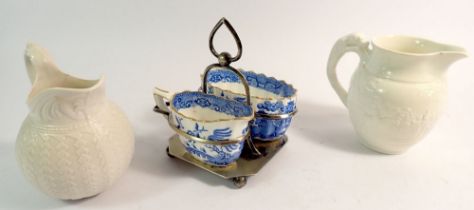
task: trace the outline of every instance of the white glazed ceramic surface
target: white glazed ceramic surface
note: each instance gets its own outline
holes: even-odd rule
[[[61,72],[55,65],[45,50],[30,43],[27,47],[25,58],[29,76],[33,86],[28,98],[29,114],[24,121],[17,138],[16,151],[18,162],[24,174],[35,186],[48,195],[62,199],[78,199],[93,196],[104,191],[116,181],[127,168],[131,160],[134,148],[134,141],[133,132],[127,118],[117,106],[106,98],[105,92],[104,79],[96,80],[82,80]]]
[[[332,86],[348,109],[352,123],[363,144],[372,149],[387,154],[400,154],[420,140],[428,133],[436,121],[443,107],[446,96],[446,84],[444,73],[451,63],[466,56],[464,49],[458,47],[446,45],[419,38],[403,36],[388,36],[376,38],[371,42],[364,39],[361,35],[352,34],[338,40],[332,50],[328,63],[328,77]],[[337,80],[335,69],[339,59],[348,51],[356,52],[360,58],[360,63],[351,80],[351,84],[348,93],[344,90]]]
[[[173,94],[155,87],[154,95],[157,106],[162,110],[169,112],[168,120],[170,120],[171,125],[192,136],[207,140],[214,141],[229,140],[241,138],[247,134],[248,130],[249,121],[253,119],[253,111],[251,107],[237,102],[198,92],[193,92],[187,91]],[[189,153],[199,160],[212,165],[217,165],[221,166],[230,164],[238,158],[243,148],[243,140],[239,143],[223,145],[209,144],[199,142],[180,136],[181,141],[185,146]],[[165,104],[164,99],[170,102],[169,107]]]

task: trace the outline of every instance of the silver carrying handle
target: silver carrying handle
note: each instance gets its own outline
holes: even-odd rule
[[[229,70],[233,72],[238,75],[239,79],[241,80],[245,90],[246,96],[246,104],[249,106],[251,106],[250,96],[250,92],[248,83],[243,74],[238,70],[229,65],[225,66],[221,66],[220,64],[213,64],[209,66],[205,69],[205,71],[202,83],[202,91],[207,94],[208,93],[207,82],[208,74],[211,70],[215,68],[224,67]]]
[[[230,64],[240,59],[242,52],[242,45],[239,37],[234,29],[230,23],[223,17],[216,25],[211,32],[209,39],[209,46],[212,54],[218,58],[218,63],[212,64],[208,66],[205,70],[202,80],[202,91],[207,94],[208,92],[207,86],[208,74],[212,69],[217,68],[224,68],[229,70],[237,74],[243,85],[245,89],[246,97],[246,105],[251,106],[249,85],[243,74],[238,70],[231,66]],[[215,50],[213,42],[213,38],[217,31],[223,24],[228,28],[236,42],[238,51],[237,55],[233,57],[227,52],[223,52],[219,53]],[[262,156],[262,154],[257,148],[254,144],[251,138],[246,138],[246,142],[252,154],[258,156]]]

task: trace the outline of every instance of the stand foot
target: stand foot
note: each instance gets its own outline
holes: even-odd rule
[[[245,186],[247,182],[247,178],[246,176],[243,176],[239,177],[234,177],[232,180],[234,184],[234,186],[238,187],[236,188],[241,188]]]
[[[181,142],[178,133],[169,138],[169,146],[166,150],[169,157],[179,159],[211,173],[232,182],[235,188],[241,188],[246,185],[248,177],[257,174],[262,167],[271,160],[274,155],[278,153],[280,149],[284,146],[287,141],[287,136],[283,136],[280,140],[269,142],[255,142],[258,150],[264,154],[256,158],[248,158],[244,156],[244,150],[240,158],[236,160],[235,165],[230,166],[230,165],[225,168],[219,167],[214,167],[196,159],[190,154],[189,154],[184,146]]]
[[[176,158],[174,156],[170,154],[169,149],[169,145],[166,149],[166,151],[167,155],[171,158]]]

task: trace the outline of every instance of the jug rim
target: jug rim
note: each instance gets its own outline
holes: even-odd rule
[[[254,111],[252,107],[252,106],[238,102],[233,100],[227,99],[213,95],[204,93],[200,91],[192,91],[187,90],[175,93],[174,93],[169,102],[171,102],[169,106],[172,112],[180,116],[193,121],[200,122],[208,123],[219,122],[231,121],[242,120],[249,121],[253,119],[254,119]],[[250,108],[250,112],[249,115],[240,117],[233,116],[233,117],[229,119],[225,119],[207,120],[197,119],[193,117],[182,114],[184,113],[179,112],[177,108],[175,107],[173,102],[178,94],[182,94],[185,93],[195,93],[208,97],[216,98],[218,100],[222,100],[242,106],[249,108]]]
[[[28,42],[24,53],[24,57],[27,69],[27,71],[31,84],[31,88],[26,99],[28,103],[32,101],[37,97],[47,92],[54,91],[66,91],[72,93],[78,93],[91,92],[104,84],[105,76],[101,75],[99,79],[83,79],[66,73],[55,64],[54,60],[46,48],[32,42]],[[56,81],[55,83],[49,83],[52,76]],[[45,82],[47,84],[40,84]]]
[[[86,87],[81,88],[77,87],[68,87],[54,86],[42,89],[34,94],[33,94],[35,87],[36,89],[35,85],[36,79],[32,86],[31,90],[29,91],[28,98],[28,103],[32,101],[39,96],[44,94],[48,92],[57,91],[66,91],[69,93],[83,93],[90,92],[102,86],[105,81],[105,76],[103,75],[98,79],[91,80],[83,79],[67,74],[66,74],[68,77],[82,81],[87,82],[91,82],[91,85]]]
[[[431,40],[429,39],[419,37],[417,36],[392,34],[390,35],[386,35],[374,37],[370,42],[372,46],[382,50],[402,55],[419,56],[426,56],[437,55],[443,53],[452,53],[468,55],[465,49],[461,47]],[[426,45],[430,45],[424,49],[418,49],[419,51],[413,49],[409,50],[400,49],[404,41],[406,45],[407,44],[416,45],[423,47]],[[390,44],[384,43],[389,41],[398,43],[396,45],[389,47]],[[396,40],[386,40],[388,39],[398,39]]]

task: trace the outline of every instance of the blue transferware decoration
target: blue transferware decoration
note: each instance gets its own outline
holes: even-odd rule
[[[172,108],[176,109],[179,113],[179,110],[184,109],[199,107],[211,110],[218,112],[224,113],[229,116],[223,120],[229,120],[233,117],[237,118],[244,117],[248,117],[252,115],[252,108],[248,106],[237,103],[234,101],[222,100],[222,98],[200,92],[185,91],[180,93],[176,94],[172,102]]]
[[[249,129],[249,122],[253,119],[254,113],[252,107],[235,101],[200,92],[195,92],[188,91],[172,94],[166,91],[156,88],[154,92],[156,102],[158,107],[162,110],[169,113],[168,117],[170,125],[190,136],[205,140],[203,141],[197,141],[180,134],[180,140],[190,154],[197,159],[211,165],[220,166],[225,166],[233,162],[240,157],[243,147],[243,140]],[[206,140],[211,141],[226,141],[230,139],[243,139],[235,143],[227,144],[217,144],[205,143]],[[168,107],[164,99],[170,102]]]
[[[267,141],[278,139],[284,135],[290,124],[292,119],[292,115],[296,112],[296,90],[290,85],[283,81],[257,73],[249,71],[240,70],[249,84],[251,99],[251,104],[256,114],[256,118],[251,124],[251,135],[253,139],[257,139]],[[215,95],[240,102],[245,102],[244,90],[241,86],[239,78],[235,73],[226,69],[213,69],[209,74],[207,79],[208,87],[208,92]],[[286,116],[284,117],[270,117],[272,116]]]
[[[213,134],[209,136],[209,140],[216,140],[223,139],[227,138],[231,136],[232,132],[230,129],[231,128],[225,128],[223,129],[215,129],[213,132]],[[248,129],[244,129],[243,131],[247,130]]]
[[[193,140],[187,140],[185,141],[181,140],[185,147],[188,152],[196,158],[211,165],[220,166],[226,166],[230,164],[239,158],[241,154],[244,144],[243,146],[244,141],[241,141],[240,143],[224,145],[214,145],[208,144],[202,145],[202,143],[197,142]]]

